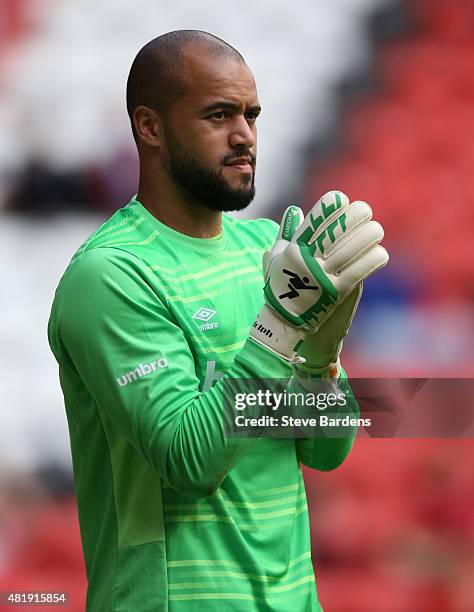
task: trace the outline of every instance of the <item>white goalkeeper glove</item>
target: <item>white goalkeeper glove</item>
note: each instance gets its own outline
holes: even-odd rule
[[[284,213],[277,240],[271,252],[263,258],[266,267],[265,302],[250,332],[253,339],[292,363],[301,363],[305,359],[296,355],[307,336],[321,330],[327,321],[329,333],[340,337],[327,342],[325,346],[335,346],[337,352],[351,322],[359,298],[357,286],[371,274],[385,265],[388,260],[388,253],[379,244],[383,237],[383,230],[379,223],[372,221],[372,211],[368,204],[358,201],[350,204],[347,196],[341,192],[333,191],[324,195],[313,207],[304,219],[300,208],[291,205]],[[346,298],[350,299],[343,308],[344,316],[340,327],[336,318],[331,325],[329,319],[344,302]]]
[[[333,313],[319,328],[315,333],[308,334],[298,352],[299,357],[304,358],[304,363],[297,364],[296,373],[300,378],[339,378],[341,367],[339,358],[344,339],[350,329],[362,292],[363,286],[361,282],[335,309]]]

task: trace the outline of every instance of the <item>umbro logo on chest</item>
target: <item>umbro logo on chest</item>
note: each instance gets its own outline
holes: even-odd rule
[[[202,331],[206,331],[211,329],[215,329],[219,327],[219,323],[215,321],[210,320],[216,315],[217,311],[206,307],[200,307],[192,316],[193,319],[204,322],[199,325],[199,329]]]

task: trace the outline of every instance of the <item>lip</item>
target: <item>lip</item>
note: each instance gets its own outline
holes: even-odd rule
[[[244,173],[251,173],[252,171],[252,167],[250,163],[246,163],[240,164],[232,163],[234,164],[228,164],[226,165],[227,167],[235,169],[237,171]]]
[[[234,161],[224,165],[235,169],[240,172],[247,173],[251,173],[253,169],[252,159],[248,157],[243,157],[232,160]]]

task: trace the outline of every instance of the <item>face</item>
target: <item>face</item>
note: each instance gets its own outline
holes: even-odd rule
[[[241,210],[249,205],[255,196],[256,120],[260,110],[253,76],[245,64],[228,58],[213,58],[195,50],[188,50],[185,56],[185,93],[172,105],[163,124],[163,164],[169,177],[178,189],[193,202],[211,209],[220,211]]]

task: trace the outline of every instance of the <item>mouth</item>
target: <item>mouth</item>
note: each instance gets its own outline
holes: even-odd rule
[[[238,172],[243,173],[253,173],[254,160],[250,157],[241,157],[235,159],[230,162],[228,162],[225,166],[233,169]]]

